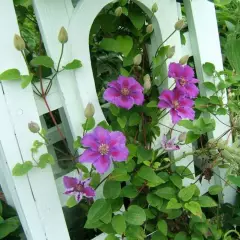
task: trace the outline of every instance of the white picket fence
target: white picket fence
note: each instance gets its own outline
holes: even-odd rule
[[[39,115],[44,128],[45,124],[42,116],[47,110],[42,100],[34,95],[31,87],[22,90],[19,81],[2,81],[0,93],[0,108],[2,113],[0,123],[0,182],[8,202],[16,208],[28,240],[66,240],[70,239],[62,210],[67,198],[63,193],[62,177],[54,180],[54,174],[61,174],[61,169],[57,167],[52,168],[48,166],[45,170],[34,169],[25,177],[13,177],[11,171],[16,164],[31,159],[30,148],[37,136],[29,132],[27,125],[30,121],[40,122]],[[74,59],[80,59],[84,66],[76,71],[60,73],[54,83],[50,93],[47,97],[51,110],[59,109],[62,121],[60,126],[65,133],[67,141],[71,144],[71,139],[83,134],[81,125],[85,120],[83,111],[88,102],[92,102],[96,110],[95,118],[98,123],[105,119],[98,101],[91,64],[88,40],[91,26],[96,16],[111,0],[80,0],[75,9],[70,0],[33,0],[35,12],[47,53],[56,63],[59,59],[60,47],[57,37],[59,30],[63,25],[69,32],[69,41],[66,45],[62,63],[64,65]],[[194,57],[198,78],[204,81],[215,81],[210,77],[205,75],[201,65],[206,62],[211,62],[215,64],[217,70],[223,70],[221,53],[214,4],[206,0],[184,0],[189,30],[185,35],[187,41],[186,45],[181,46],[180,35],[177,31],[165,44],[176,47],[176,53],[170,61],[178,61],[182,56],[187,54]],[[14,6],[12,0],[0,0],[0,72],[10,68],[18,68],[22,74],[27,74],[27,68],[21,55],[13,46],[13,35],[19,32]],[[156,2],[160,8],[153,19],[154,31],[151,41],[151,45],[147,46],[150,57],[154,55],[159,44],[171,34],[174,29],[174,25],[181,16],[180,5],[174,0],[136,0],[136,2],[147,14],[151,15],[151,7]],[[217,184],[225,185],[216,175],[209,184],[205,179],[199,186],[201,194],[205,193],[210,185]],[[224,201],[233,202],[235,198],[234,190],[229,187],[224,187]],[[209,137],[218,137],[226,130],[226,126],[217,121],[216,129]],[[48,129],[48,136],[53,144],[59,141],[55,128]],[[190,155],[178,163],[187,166],[193,159]],[[185,151],[189,152],[193,146],[187,146],[176,153],[178,157]],[[201,94],[206,95],[210,94],[204,89],[201,81],[200,86]],[[222,122],[230,125],[228,117],[219,117]],[[194,164],[189,164],[190,171],[194,172]],[[103,234],[95,239],[105,239]],[[168,80],[168,86],[172,85],[172,79]],[[50,146],[49,151],[54,154],[54,149]],[[164,122],[169,123],[169,119],[165,117]],[[219,170],[219,174],[224,176],[224,172]],[[190,180],[186,180],[184,184],[189,184]],[[160,137],[155,145],[159,145]],[[161,128],[163,132],[169,130]],[[47,150],[43,148],[43,152]]]

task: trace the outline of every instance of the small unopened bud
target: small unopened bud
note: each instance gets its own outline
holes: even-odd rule
[[[151,24],[149,24],[146,29],[146,32],[149,34],[153,32],[153,25]]]
[[[180,64],[183,65],[187,64],[189,57],[189,55],[186,55],[182,57],[179,61]]]
[[[137,66],[141,64],[142,60],[142,55],[141,54],[137,54],[134,58],[133,61],[134,65],[136,65]]]
[[[122,7],[119,7],[115,9],[115,16],[120,17],[122,15],[123,11]]]
[[[172,58],[174,56],[175,52],[175,46],[168,48],[167,55],[166,53],[167,58]]]
[[[147,81],[151,81],[150,75],[148,74],[146,74],[143,78],[144,82]]]
[[[154,3],[152,7],[152,12],[155,13],[158,11],[158,7],[157,3]]]
[[[38,133],[40,131],[40,127],[39,127],[38,123],[32,122],[31,121],[28,125],[29,130],[33,133]]]
[[[182,132],[178,137],[178,141],[181,142],[185,142],[187,134],[186,132]]]
[[[88,103],[84,111],[84,114],[87,119],[88,119],[94,116],[95,110],[95,109],[92,103]]]
[[[15,48],[19,51],[23,51],[24,50],[26,46],[25,47],[25,43],[21,36],[20,36],[16,34],[14,36],[14,44]]]
[[[180,30],[184,27],[184,23],[185,24],[183,19],[178,20],[175,24],[175,30],[181,31]]]
[[[58,39],[60,43],[65,44],[68,40],[68,34],[65,28],[63,27],[61,27],[58,37]]]
[[[149,80],[145,80],[144,83],[144,90],[147,92],[151,87],[151,81]]]

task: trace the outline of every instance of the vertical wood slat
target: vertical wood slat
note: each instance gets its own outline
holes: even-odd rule
[[[30,149],[34,140],[39,139],[37,135],[35,135],[29,131],[27,126],[30,121],[34,121],[39,123],[39,119],[34,99],[32,90],[30,86],[23,90],[20,85],[20,81],[2,81],[1,86],[0,100],[1,110],[4,116],[1,120],[0,129],[1,134],[0,139],[3,151],[0,161],[4,168],[4,175],[6,178],[13,198],[14,204],[19,214],[23,227],[28,239],[38,240],[51,239],[60,239],[65,240],[69,239],[65,221],[61,207],[58,198],[56,187],[51,168],[49,167],[43,170],[37,169],[33,169],[27,176],[19,177],[13,177],[11,172],[15,164],[31,159],[31,154]],[[20,52],[15,49],[13,45],[13,37],[15,33],[19,33],[18,25],[14,8],[13,2],[8,0],[2,0],[0,5],[0,30],[5,33],[1,36],[0,43],[0,72],[12,68],[16,68],[20,70],[22,74],[27,74],[27,68]],[[59,228],[62,229],[60,236],[58,233]],[[43,147],[41,153],[47,152]],[[6,22],[8,22],[8,27],[6,32]]]
[[[206,0],[184,0],[184,4],[186,12],[189,28],[190,37],[194,59],[198,78],[203,81],[203,82],[200,82],[200,91],[202,95],[210,96],[209,90],[204,89],[202,83],[206,81],[213,82],[215,85],[219,80],[208,76],[204,72],[202,66],[205,62],[210,62],[214,64],[217,71],[223,70],[223,66],[222,59],[220,43],[214,3],[210,2]],[[228,115],[223,116],[219,116],[219,119],[226,124],[225,125],[220,122],[216,119],[216,129],[211,133],[209,135],[210,138],[217,138],[228,129],[227,125],[231,126],[230,121]],[[229,186],[224,188],[223,195],[224,193],[224,201],[233,203],[236,195],[235,191]],[[224,182],[215,174],[215,183],[224,186]],[[215,169],[217,174],[224,178],[226,171],[224,170]],[[224,94],[224,103],[228,102],[227,101],[227,96],[228,95]],[[222,139],[227,139],[229,135],[227,135]],[[231,145],[231,136],[228,141]],[[202,14],[202,13],[204,13],[204,18]]]

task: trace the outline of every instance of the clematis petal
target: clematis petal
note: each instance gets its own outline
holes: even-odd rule
[[[87,151],[86,149],[80,157],[79,157],[78,161],[81,162],[93,163],[102,155],[98,152],[90,150],[92,149],[87,149]]]
[[[199,90],[195,84],[189,84],[191,83],[187,84],[186,83],[185,87],[187,95],[192,98],[196,98],[199,93]]]
[[[110,163],[111,163],[110,159],[108,155],[101,155],[99,159],[93,163],[93,164],[97,171],[98,172],[101,174],[105,173],[109,168],[110,167]]]
[[[179,103],[180,107],[190,107],[190,108],[194,105],[194,101],[188,98],[183,98],[179,100]]]
[[[75,198],[78,203],[81,201],[82,197],[82,193],[78,192],[75,193]]]
[[[108,88],[104,91],[103,98],[107,101],[113,103],[115,103],[115,100],[116,98],[121,96],[121,92],[117,90],[114,88]]]
[[[173,124],[174,124],[178,123],[181,119],[181,118],[178,114],[178,113],[175,109],[171,109],[170,112],[170,113],[172,120]]]
[[[188,108],[181,107],[177,109],[178,115],[182,118],[191,119],[189,120],[194,120],[195,114],[194,110],[192,108]]]
[[[116,80],[114,81],[113,81],[109,83],[108,82],[108,87],[116,89],[117,91],[121,91],[121,85],[119,84],[117,80]]]
[[[116,105],[122,108],[129,109],[131,109],[133,107],[134,103],[134,99],[132,97],[126,96],[123,96],[119,97],[116,101]]]
[[[186,65],[184,66],[183,67],[183,73],[182,77],[186,79],[192,79],[194,77],[194,73],[193,68],[189,67],[191,66]]]
[[[84,196],[89,197],[87,198],[91,198],[95,196],[95,192],[93,188],[89,187],[87,187],[83,189],[83,192]]]
[[[121,147],[116,147],[112,149],[111,150],[110,154],[111,154],[113,160],[116,161],[120,162],[123,161],[127,160],[129,153],[129,152],[128,148],[124,146],[119,146]]]
[[[98,143],[102,144],[103,143],[108,143],[110,140],[110,132],[107,130],[99,126],[95,128],[93,134],[94,134],[96,139]]]
[[[88,133],[86,134],[85,134],[81,142],[84,147],[88,147],[92,149],[93,150],[97,151],[99,146],[98,142],[97,142],[94,134],[92,133]]]
[[[130,96],[134,99],[134,103],[137,105],[142,105],[144,101],[144,94],[142,92],[138,91],[139,92],[131,92]]]
[[[160,96],[159,97],[160,101],[162,100],[169,104],[170,105],[172,105],[172,102],[174,98],[174,94],[173,91],[169,90],[165,90],[167,89],[163,90]]]
[[[121,144],[125,145],[126,143],[126,138],[123,134],[122,132],[118,131],[113,131],[115,132],[111,132],[110,135],[111,139],[109,143],[109,145],[110,149],[116,146],[117,145],[123,145]]]
[[[65,188],[69,189],[73,188],[77,185],[79,180],[76,178],[65,176],[63,178],[63,183],[65,187]]]
[[[183,74],[183,68],[181,64],[175,63],[170,63],[169,67],[168,76],[174,78],[181,78],[181,77]]]
[[[171,108],[174,106],[172,104],[168,104],[170,103],[163,100],[159,100],[161,101],[158,103],[158,108]]]

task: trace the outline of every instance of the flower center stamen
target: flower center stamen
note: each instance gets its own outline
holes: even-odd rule
[[[175,108],[176,110],[179,106],[179,102],[177,101],[173,101],[174,110]]]
[[[82,192],[84,190],[84,186],[81,184],[77,184],[75,188],[77,192]]]
[[[108,154],[109,150],[109,146],[106,144],[101,144],[98,149],[98,151],[99,151],[101,155],[105,155]]]
[[[122,88],[121,90],[121,94],[125,96],[128,96],[130,92],[129,89],[126,88]]]
[[[187,82],[186,79],[182,78],[181,78],[179,82],[181,86],[184,86],[186,83]]]

